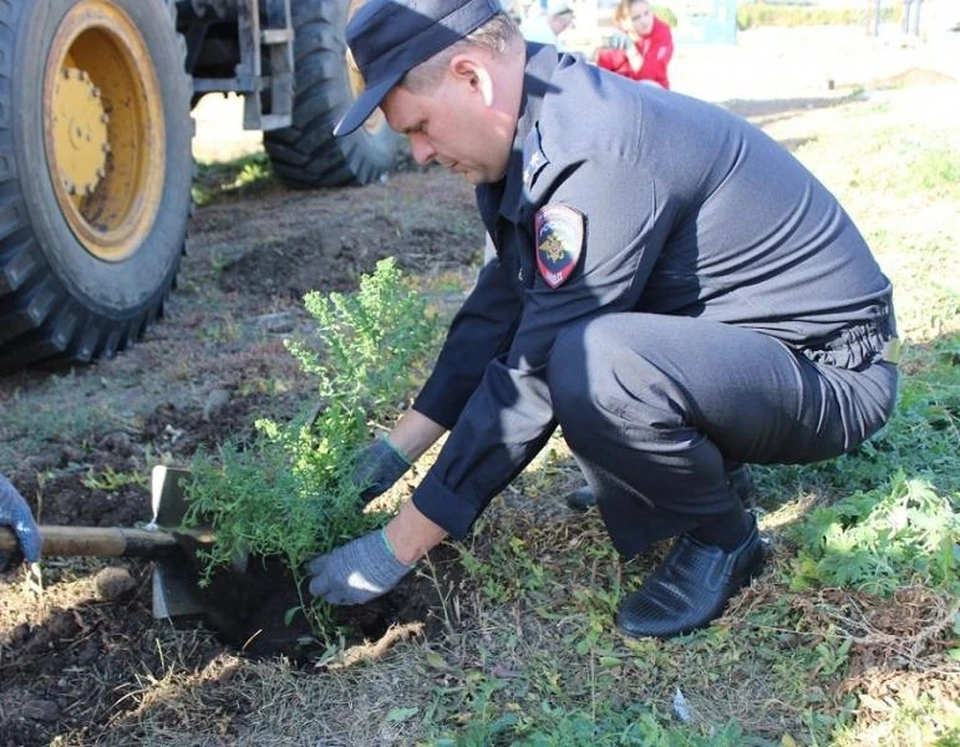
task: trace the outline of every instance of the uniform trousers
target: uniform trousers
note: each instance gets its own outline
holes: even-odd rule
[[[854,370],[816,362],[775,338],[752,330],[698,318],[640,313],[607,314],[565,330],[557,339],[548,359],[547,379],[555,417],[593,492],[610,537],[619,552],[629,558],[656,541],[704,526],[736,509],[740,500],[727,482],[725,463],[809,463],[845,454],[877,431],[890,417],[896,401],[897,371],[894,363],[867,361]]]

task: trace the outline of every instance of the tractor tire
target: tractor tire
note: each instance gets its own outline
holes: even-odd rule
[[[184,247],[191,200],[193,122],[190,116],[191,82],[184,69],[185,45],[175,30],[176,0],[8,0],[0,4],[0,373],[35,364],[51,367],[109,357],[140,337],[147,326],[159,316],[177,275]]]
[[[296,188],[330,187],[367,184],[376,181],[396,167],[399,138],[389,127],[378,109],[361,128],[346,136],[335,139],[332,134],[334,128],[362,89],[362,78],[347,65],[345,27],[351,9],[359,4],[345,0],[304,0],[292,4],[294,32],[295,84],[292,126],[264,133],[264,145],[276,176],[288,186]]]

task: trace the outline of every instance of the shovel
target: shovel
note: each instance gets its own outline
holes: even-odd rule
[[[197,570],[184,546],[194,550],[209,546],[214,540],[213,534],[206,530],[184,530],[179,528],[188,506],[180,482],[191,475],[189,471],[158,465],[153,468],[151,476],[151,501],[153,519],[145,528],[105,527],[83,527],[44,525],[39,526],[42,556],[75,557],[140,557],[154,560],[152,579],[152,611],[155,619],[162,619],[206,614],[210,611],[197,584]],[[0,551],[12,552],[18,548],[17,538],[10,529],[0,526]]]

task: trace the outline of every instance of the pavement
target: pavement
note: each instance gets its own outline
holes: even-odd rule
[[[906,84],[914,85],[920,82],[960,82],[960,33],[944,32],[924,40],[903,36],[898,28],[881,26],[878,36],[869,36],[861,26],[782,28],[772,27],[752,29],[738,33],[736,44],[678,44],[670,69],[671,87],[678,91],[711,101],[767,99],[845,95],[857,89],[869,90]]]

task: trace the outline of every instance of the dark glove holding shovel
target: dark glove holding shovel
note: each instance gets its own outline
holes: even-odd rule
[[[353,483],[360,489],[361,506],[365,506],[375,498],[389,490],[410,467],[411,463],[386,436],[377,439],[358,453],[352,476]]]
[[[37,563],[40,558],[41,542],[38,528],[31,511],[25,500],[9,481],[4,476],[0,474],[0,526],[9,526],[17,536],[23,558],[29,563]],[[7,552],[0,552],[0,572],[7,570],[7,566],[16,558]]]

